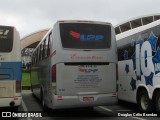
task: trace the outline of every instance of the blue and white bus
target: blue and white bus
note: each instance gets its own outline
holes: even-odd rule
[[[42,102],[43,109],[46,106],[52,109],[68,108],[81,107],[92,107],[100,105],[111,105],[117,103],[116,79],[116,75],[117,55],[115,33],[113,26],[109,23],[104,22],[86,21],[59,21],[55,23],[53,28],[48,32],[35,49],[32,56],[31,79],[31,83],[33,92]]]
[[[22,97],[21,94],[21,87],[22,69],[21,56],[20,41],[20,37],[15,27],[7,26],[0,26],[0,107],[8,107],[10,106],[16,108],[21,104]]]
[[[141,111],[145,112],[150,111],[151,111],[155,108],[160,114],[160,19],[149,24],[129,30],[125,32],[121,33],[116,36],[117,40],[118,52],[118,71],[119,75],[118,86],[118,99],[138,104]]]

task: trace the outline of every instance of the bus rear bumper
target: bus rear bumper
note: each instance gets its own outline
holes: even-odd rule
[[[117,103],[117,93],[116,95],[110,94],[101,94],[99,95],[91,95],[75,96],[64,96],[54,95],[54,102],[52,108],[53,109],[69,108],[84,107],[92,107],[106,105],[113,105]]]
[[[21,105],[22,97],[12,97],[10,98],[0,98],[0,107],[11,107],[20,106]]]

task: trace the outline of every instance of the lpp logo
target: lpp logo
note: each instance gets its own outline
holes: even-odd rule
[[[79,68],[79,71],[85,73],[94,73],[98,72],[98,69],[91,69]]]
[[[92,34],[81,34],[77,32],[71,30],[69,33],[73,38],[80,39],[82,41],[89,41],[93,40],[96,41],[100,41],[104,39],[104,36],[103,35],[95,34],[96,35]]]

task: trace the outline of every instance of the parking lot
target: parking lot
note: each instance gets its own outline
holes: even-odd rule
[[[88,120],[92,119],[97,120],[103,120],[110,119],[114,120],[118,119],[129,120],[155,120],[160,118],[157,116],[153,116],[158,114],[154,113],[141,113],[138,109],[137,105],[129,103],[124,102],[120,102],[119,104],[111,106],[101,106],[95,107],[92,109],[82,109],[84,108],[76,109],[72,109],[56,110],[52,110],[45,112],[44,113],[41,107],[40,102],[40,101],[35,98],[32,94],[30,90],[26,90],[22,92],[23,99],[22,104],[19,109],[19,112],[32,113],[40,113],[42,117],[32,117],[23,118],[19,117],[16,119],[21,120],[57,120],[70,119],[77,120],[81,119]]]

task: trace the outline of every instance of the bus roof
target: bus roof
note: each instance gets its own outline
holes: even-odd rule
[[[111,23],[109,22],[96,21],[86,20],[59,20],[61,21],[57,21],[57,23],[88,23],[101,24],[107,24],[111,25]]]

